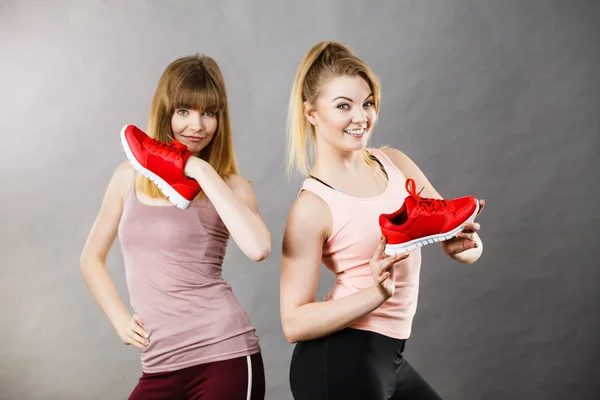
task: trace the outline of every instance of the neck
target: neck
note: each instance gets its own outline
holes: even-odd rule
[[[311,174],[317,176],[327,177],[345,175],[356,175],[365,167],[362,152],[358,150],[344,151],[332,146],[327,143],[322,142],[317,144],[316,149],[316,156],[315,161],[311,170]]]

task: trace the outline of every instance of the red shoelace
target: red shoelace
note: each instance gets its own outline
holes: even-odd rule
[[[416,202],[416,208],[420,208],[430,212],[433,211],[440,211],[447,210],[449,205],[446,200],[442,200],[429,198],[424,198],[420,197],[420,193],[425,189],[423,187],[417,194],[416,189],[416,184],[414,180],[409,177],[406,181],[405,186],[408,193]]]
[[[184,155],[188,150],[186,146],[174,139],[173,139],[172,143],[168,144],[164,142],[156,140],[153,140],[150,145],[150,150],[158,154],[162,154],[177,159],[182,159]]]

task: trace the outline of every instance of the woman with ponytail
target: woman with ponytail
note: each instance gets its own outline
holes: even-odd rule
[[[296,344],[290,368],[290,385],[296,400],[370,399],[440,399],[440,397],[402,356],[409,335],[417,304],[421,258],[420,249],[388,257],[384,255],[385,238],[381,236],[378,220],[380,214],[395,211],[406,196],[406,177],[413,178],[418,187],[423,187],[423,197],[441,198],[418,167],[403,152],[390,148],[376,149],[366,147],[380,109],[380,84],[372,70],[346,47],[338,42],[324,42],[316,45],[304,56],[296,76],[290,99],[288,139],[288,170],[295,169],[307,177],[290,211],[284,236],[281,281],[281,320],[287,340]],[[477,234],[478,224],[471,224],[469,230],[442,244],[446,253],[458,262],[471,263],[479,259],[483,246]],[[315,301],[321,262],[336,275],[336,283],[324,301]]]

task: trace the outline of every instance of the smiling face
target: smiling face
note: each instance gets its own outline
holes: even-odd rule
[[[377,111],[375,110],[373,94],[366,80],[360,76],[336,76],[324,83],[314,104],[305,103],[305,115],[309,122],[314,126],[317,142],[325,141],[331,146],[342,151],[352,151],[364,149],[377,118]]]
[[[151,105],[147,134],[152,138],[165,143],[170,143],[174,139],[186,146],[192,154],[208,162],[223,179],[238,172],[234,153],[225,83],[219,67],[215,60],[205,55],[195,55],[177,59],[167,66],[160,78]],[[139,173],[136,177],[136,188],[151,198],[166,198],[156,184]]]
[[[171,129],[175,139],[180,142],[186,145],[192,154],[197,155],[211,142],[217,130],[218,126],[217,114],[213,112],[184,109],[179,108],[174,111],[171,120]]]

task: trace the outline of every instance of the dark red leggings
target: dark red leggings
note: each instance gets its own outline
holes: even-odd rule
[[[265,381],[264,368],[261,354],[258,353],[248,357],[243,357],[203,364],[174,371],[155,373],[144,373],[130,396],[128,400],[160,400],[164,399],[175,400],[263,400],[265,393]]]

